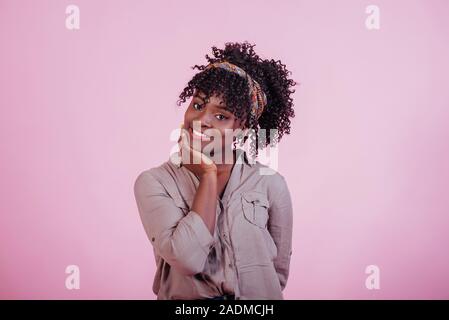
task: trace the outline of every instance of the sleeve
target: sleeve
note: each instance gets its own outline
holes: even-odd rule
[[[199,214],[191,210],[185,215],[181,208],[177,207],[173,199],[169,195],[161,183],[152,175],[150,171],[144,171],[137,178],[134,185],[134,193],[139,213],[141,219],[146,233],[156,253],[162,257],[168,264],[184,275],[193,275],[202,271],[204,267],[209,252],[213,245],[215,240]]]
[[[268,230],[274,241],[278,250],[278,254],[274,260],[274,266],[278,275],[282,290],[285,288],[289,274],[290,260],[292,252],[292,235],[293,217],[291,196],[284,177],[279,175],[280,179],[276,181],[274,188],[271,190],[274,190],[271,204],[269,210],[269,218],[267,226]]]

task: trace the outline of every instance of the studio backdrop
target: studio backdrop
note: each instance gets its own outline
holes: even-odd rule
[[[0,299],[156,299],[152,286],[156,268],[152,247],[139,218],[133,188],[138,173],[167,161],[175,143],[170,134],[180,125],[188,103],[177,106],[178,95],[196,72],[192,66],[206,63],[205,55],[228,42],[250,41],[262,58],[272,58],[286,64],[297,84],[293,96],[295,114],[290,133],[281,138],[277,169],[285,178],[291,191],[293,210],[293,236],[289,280],[283,292],[285,299],[449,299],[449,87],[448,0],[244,1],[206,1],[0,0]]]

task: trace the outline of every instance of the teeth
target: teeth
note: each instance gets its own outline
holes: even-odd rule
[[[202,139],[203,140],[210,140],[210,137],[204,134],[193,129],[192,128],[193,135],[197,136],[197,137]]]

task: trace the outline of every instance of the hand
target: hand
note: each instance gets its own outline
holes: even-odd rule
[[[217,175],[217,168],[214,162],[208,157],[201,152],[192,148],[190,145],[190,138],[187,132],[184,128],[184,124],[181,127],[181,134],[178,143],[180,147],[181,159],[182,165],[192,172],[201,179],[204,175]]]

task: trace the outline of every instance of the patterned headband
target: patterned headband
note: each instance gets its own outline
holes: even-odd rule
[[[258,83],[248,74],[244,70],[237,66],[226,61],[218,62],[210,64],[204,69],[206,70],[212,68],[212,67],[217,68],[221,68],[237,74],[244,78],[248,79],[249,87],[249,93],[251,101],[251,114],[257,119],[260,117],[264,109],[267,104],[267,99],[265,94]]]

